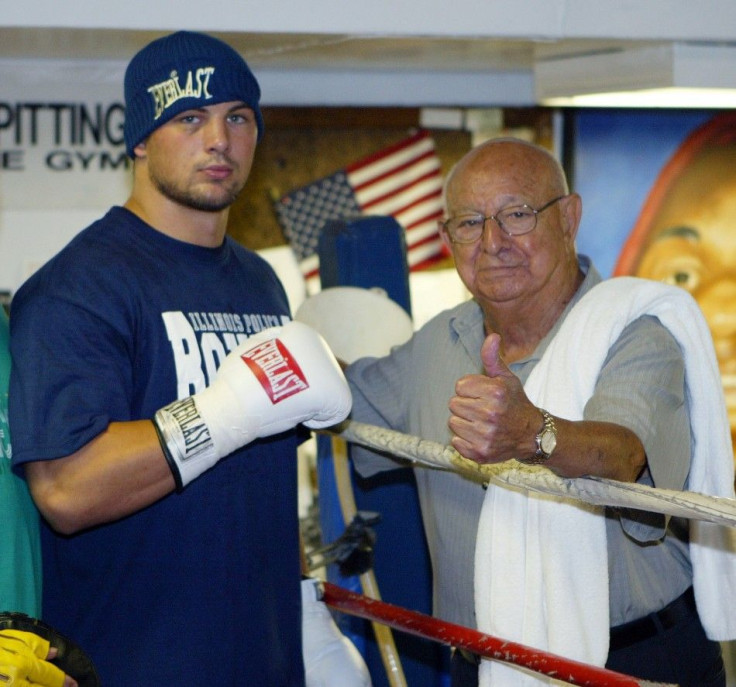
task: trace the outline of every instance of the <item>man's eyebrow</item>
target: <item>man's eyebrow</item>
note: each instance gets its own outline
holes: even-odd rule
[[[177,115],[186,115],[192,113],[202,113],[206,111],[206,107],[193,107],[182,111]]]
[[[670,238],[680,238],[692,241],[700,241],[701,235],[699,230],[693,227],[686,225],[676,225],[671,227],[668,227],[658,232],[654,240],[657,241]]]

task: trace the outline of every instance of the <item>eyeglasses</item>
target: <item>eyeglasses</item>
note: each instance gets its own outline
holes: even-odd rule
[[[483,234],[486,220],[494,220],[505,233],[510,236],[519,236],[532,232],[536,226],[538,215],[567,196],[563,195],[553,199],[538,209],[534,209],[527,204],[505,208],[495,215],[485,216],[479,213],[465,214],[447,219],[443,224],[453,242],[461,244],[473,243],[479,240]]]

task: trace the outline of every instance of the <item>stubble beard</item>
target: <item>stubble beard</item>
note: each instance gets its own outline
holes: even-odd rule
[[[203,212],[219,212],[228,208],[234,203],[243,187],[244,183],[237,186],[213,183],[208,185],[209,189],[215,188],[220,191],[215,195],[209,190],[203,190],[199,191],[195,188],[187,188],[168,181],[151,172],[150,178],[157,190],[166,198],[184,207]]]

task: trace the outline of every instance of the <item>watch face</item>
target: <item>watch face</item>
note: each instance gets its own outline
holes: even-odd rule
[[[552,452],[556,446],[556,437],[555,433],[549,430],[547,430],[542,433],[540,444],[541,450],[548,455],[552,453]]]

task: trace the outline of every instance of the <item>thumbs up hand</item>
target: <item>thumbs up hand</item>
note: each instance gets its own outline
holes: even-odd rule
[[[499,335],[494,333],[489,335],[486,339],[481,349],[481,356],[487,376],[491,378],[499,377],[516,378],[506,365],[501,356],[500,350],[501,344],[501,339]]]
[[[459,379],[455,387],[455,395],[449,402],[450,418],[448,424],[453,434],[451,445],[464,457],[479,463],[498,463],[514,458],[532,455],[536,448],[534,439],[541,426],[541,413],[528,398],[518,378],[509,369],[500,354],[501,340],[499,334],[493,333],[486,338],[481,350],[481,357],[486,374],[467,375]]]

